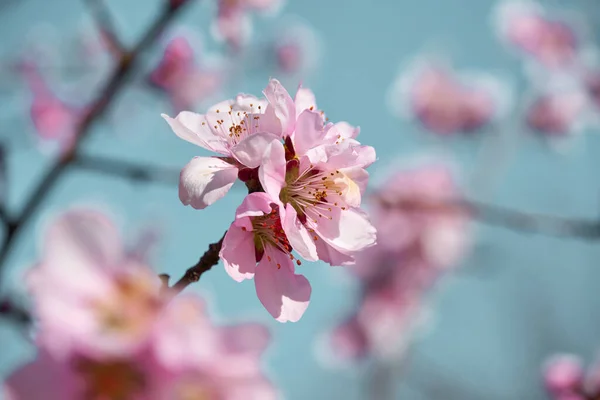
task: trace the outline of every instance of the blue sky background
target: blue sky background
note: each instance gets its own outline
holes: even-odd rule
[[[399,399],[545,399],[539,380],[539,365],[547,355],[559,351],[576,352],[591,360],[600,343],[600,246],[595,243],[522,234],[476,224],[476,243],[472,254],[456,275],[445,280],[433,296],[434,321],[427,334],[416,342],[407,368],[394,374]],[[360,140],[375,147],[380,161],[370,169],[377,180],[391,163],[434,151],[457,156],[466,180],[488,165],[477,156],[493,130],[483,131],[471,139],[457,139],[443,146],[429,138],[419,126],[393,117],[386,107],[386,94],[400,67],[423,51],[443,50],[458,68],[481,69],[501,74],[518,93],[525,88],[520,60],[503,48],[490,26],[490,14],[496,3],[490,0],[345,0],[290,0],[281,13],[306,20],[320,35],[323,52],[319,69],[303,81],[316,92],[318,103],[333,121],[345,120],[362,128]],[[363,399],[370,366],[337,368],[325,367],[318,358],[315,343],[325,330],[343,318],[356,302],[356,286],[342,270],[319,263],[304,263],[301,269],[313,286],[312,302],[305,316],[297,324],[280,324],[272,320],[257,300],[252,282],[237,284],[218,266],[190,289],[206,295],[214,315],[221,321],[260,320],[271,328],[275,339],[264,360],[270,377],[289,400],[342,398],[348,400]],[[71,205],[92,204],[110,210],[121,224],[128,240],[133,240],[137,227],[149,221],[163,224],[166,236],[152,258],[157,270],[179,277],[228,226],[245,192],[240,187],[204,212],[180,205],[176,185],[139,184],[82,171],[73,171],[64,176],[20,239],[3,277],[3,287],[22,288],[21,273],[35,261],[42,229],[49,217]],[[573,140],[566,155],[552,149],[527,133],[513,113],[493,129],[502,135],[515,134],[519,144],[484,191],[472,188],[473,197],[520,210],[589,218],[600,216],[600,184],[598,176],[600,141],[595,131],[588,131]],[[158,115],[171,111],[166,101],[137,89],[128,89],[119,98],[110,123],[97,123],[84,152],[181,168],[192,156],[206,153],[176,137]],[[49,163],[49,159],[31,144],[32,127],[23,108],[28,95],[23,85],[9,78],[0,80],[0,136],[12,145],[8,160],[9,207],[16,212]],[[20,49],[33,28],[45,24],[54,28],[65,42],[88,17],[80,0],[6,0],[0,11],[0,56],[4,61]],[[127,42],[132,44],[159,10],[159,0],[107,1]],[[13,328],[0,321],[0,375],[5,375],[32,352]],[[208,49],[218,50],[209,37],[208,24],[214,9],[209,0],[196,2],[176,24],[202,33]],[[273,71],[254,71],[225,89],[225,98],[240,91],[259,94]],[[581,10],[597,32],[600,20],[600,10],[591,0],[549,1],[545,4]],[[266,35],[277,23],[266,18],[256,18],[257,35]],[[118,109],[133,105],[140,109],[129,116]],[[93,93],[94,87],[80,86],[76,89]]]

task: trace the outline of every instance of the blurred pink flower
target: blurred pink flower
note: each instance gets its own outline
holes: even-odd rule
[[[583,93],[577,90],[565,90],[545,93],[534,99],[526,111],[526,123],[533,129],[541,133],[551,136],[563,136],[573,132],[574,129],[583,122],[588,101],[588,97]]]
[[[460,193],[449,167],[442,164],[431,164],[396,172],[381,185],[370,198],[370,212],[374,225],[377,229],[377,244],[357,254],[356,265],[351,269],[361,281],[362,296],[357,310],[343,323],[334,329],[331,338],[334,350],[344,357],[357,358],[373,355],[380,357],[399,357],[408,344],[412,334],[424,317],[424,303],[427,293],[436,282],[439,276],[462,259],[468,247],[468,216],[457,206],[453,205]]]
[[[191,108],[214,95],[221,86],[225,76],[220,70],[203,65],[195,60],[194,50],[190,42],[184,36],[177,36],[166,45],[163,56],[159,63],[150,74],[149,79],[150,83],[167,93],[170,97],[174,107],[178,111]]]
[[[40,321],[41,330],[39,338],[44,347],[57,356],[70,352],[73,347],[84,354],[128,354],[143,345],[160,309],[162,301],[158,292],[160,281],[153,271],[126,256],[118,231],[111,221],[97,211],[75,210],[62,215],[50,226],[42,247],[42,260],[27,274],[27,281],[33,296],[36,314]]]
[[[240,50],[247,41],[251,33],[252,28],[251,24],[250,13],[257,12],[263,13],[276,10],[281,6],[282,0],[218,0],[218,10],[216,19],[213,23],[212,30],[215,37],[226,42],[233,50]]]
[[[286,24],[283,28],[276,32],[268,47],[271,54],[270,58],[274,59],[277,71],[282,74],[296,76],[300,75],[304,76],[308,74],[317,66],[320,56],[320,43],[314,30],[305,24],[294,23],[292,24]]]
[[[21,66],[21,70],[29,86],[32,97],[30,109],[30,116],[36,131],[37,136],[42,142],[51,141],[57,142],[62,149],[67,148],[72,144],[75,138],[76,128],[82,113],[82,109],[78,109],[69,105],[59,98],[48,86],[44,78],[39,72],[37,66],[30,62],[24,62]]]
[[[52,400],[101,399],[153,399],[160,400],[200,398],[207,399],[275,399],[274,390],[260,370],[259,360],[269,341],[269,334],[263,326],[249,323],[234,326],[216,327],[210,321],[200,300],[192,296],[171,297],[168,293],[160,294],[158,277],[149,268],[131,261],[124,255],[116,229],[107,218],[96,212],[79,210],[67,213],[51,225],[43,248],[43,260],[29,273],[28,278],[35,304],[34,310],[39,321],[36,338],[39,349],[37,358],[14,372],[5,382],[10,400],[25,400],[41,398]]]
[[[547,67],[555,68],[571,66],[577,59],[581,40],[577,31],[565,20],[557,18],[551,18],[545,10],[538,4],[534,2],[520,2],[510,1],[504,3],[499,9],[497,17],[500,34],[508,43]]]
[[[295,322],[299,320],[308,306],[311,292],[310,284],[304,276],[295,274],[294,257],[291,253],[292,247],[282,228],[277,203],[265,193],[252,193],[246,197],[236,212],[236,217],[225,237],[220,254],[229,275],[237,281],[254,278],[258,297],[270,314],[280,322]],[[302,263],[297,259],[297,265]]]
[[[546,387],[550,393],[557,395],[568,392],[575,392],[582,385],[584,377],[584,371],[582,361],[573,355],[564,354],[554,356],[546,362],[543,373]]]
[[[437,134],[446,136],[462,132],[472,132],[491,122],[500,112],[506,101],[506,95],[499,81],[491,77],[477,76],[459,76],[449,68],[439,65],[428,63],[416,67],[400,75],[390,92],[390,101],[393,111],[400,116],[404,111],[418,120],[427,129]]]

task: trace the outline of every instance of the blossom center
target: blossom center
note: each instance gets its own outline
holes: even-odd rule
[[[292,247],[282,227],[279,213],[276,206],[272,206],[272,211],[268,214],[252,218],[252,225],[254,236],[255,247],[258,255],[257,262],[261,258],[267,246],[274,247],[288,256],[292,261],[296,258],[291,254]],[[267,255],[268,262],[272,261],[271,257]],[[280,263],[276,263],[277,268],[281,268]],[[297,265],[301,264],[300,260],[296,260]]]
[[[134,365],[124,360],[103,361],[103,362],[83,358],[76,362],[76,367],[83,377],[86,385],[85,394],[84,398],[92,400],[103,400],[107,399],[116,400],[124,400],[135,398],[145,386],[145,378],[142,372]]]
[[[233,147],[245,138],[256,133],[261,132],[260,122],[263,111],[261,104],[250,103],[247,111],[239,109],[234,109],[234,105],[230,106],[227,110],[218,109],[214,111],[218,115],[216,120],[211,120],[215,131],[225,138],[231,147]],[[207,124],[204,121],[202,125]]]

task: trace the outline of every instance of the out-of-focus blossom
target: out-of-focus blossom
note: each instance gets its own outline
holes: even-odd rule
[[[75,133],[76,127],[82,113],[82,110],[68,104],[58,97],[50,88],[47,84],[43,76],[39,73],[37,66],[30,62],[26,62],[21,65],[22,73],[28,84],[32,98],[30,108],[30,116],[34,126],[38,138],[43,142],[49,141],[58,143],[60,148],[66,148],[70,146],[75,138]]]
[[[233,50],[240,50],[248,40],[252,30],[250,14],[256,12],[263,13],[277,11],[282,4],[282,0],[218,0],[218,7],[217,16],[212,26],[213,35],[218,39],[225,41]]]
[[[225,236],[220,254],[229,275],[238,282],[247,279],[254,278],[258,297],[270,314],[280,322],[295,322],[299,320],[308,306],[311,292],[310,284],[304,276],[295,274],[294,257],[291,253],[292,247],[281,225],[278,204],[265,193],[252,193],[247,196],[236,212],[236,218]],[[297,265],[302,263],[296,260]]]
[[[496,21],[500,36],[511,46],[516,48],[542,65],[552,68],[560,68],[572,66],[576,62],[582,42],[581,35],[566,18],[555,18],[537,3],[521,1],[508,1],[501,4],[497,11]]]
[[[468,247],[468,215],[455,204],[460,193],[452,173],[448,167],[442,164],[431,164],[396,172],[379,187],[371,197],[370,212],[374,225],[377,229],[377,245],[360,253],[352,270],[360,280],[362,288],[362,297],[356,312],[334,330],[331,337],[331,343],[336,353],[344,357],[357,358],[373,355],[385,358],[400,356],[409,343],[413,332],[425,317],[424,308],[427,293],[446,270],[457,265],[464,255]]]
[[[321,54],[320,42],[315,31],[309,26],[303,23],[293,22],[289,22],[274,32],[272,37],[266,45],[266,54],[265,59],[271,61],[274,65],[277,72],[285,76],[305,77],[313,71],[317,66],[319,62]]]
[[[222,85],[224,78],[224,74],[221,69],[211,67],[204,62],[197,61],[191,42],[185,36],[176,36],[167,43],[162,58],[149,76],[150,83],[168,94],[176,111],[193,108],[196,104],[201,103],[214,95]]]
[[[504,111],[508,102],[508,93],[499,80],[490,76],[469,74],[459,75],[450,68],[442,65],[430,63],[418,63],[400,74],[389,92],[389,104],[393,113],[403,117],[407,115],[418,120],[425,128],[437,134],[445,136],[455,134],[459,132],[472,132],[489,123]]]
[[[12,400],[26,400],[40,398],[62,400],[92,399],[180,399],[271,399],[275,397],[273,389],[260,370],[259,359],[269,340],[269,334],[261,325],[249,324],[216,328],[208,319],[202,302],[196,297],[184,296],[171,299],[169,293],[159,293],[159,280],[148,267],[127,259],[123,254],[116,229],[106,217],[92,211],[73,211],[61,217],[50,227],[45,243],[43,260],[28,276],[39,324],[36,339],[39,349],[36,359],[15,371],[6,381],[7,396]]]
[[[586,116],[586,111],[589,103],[586,94],[579,90],[562,90],[558,91],[551,91],[541,94],[532,101],[526,110],[526,123],[533,129],[543,134],[553,137],[558,137],[567,135],[573,132],[585,122]]]
[[[579,357],[569,354],[559,354],[551,357],[544,363],[542,374],[546,388],[552,399],[557,400],[582,400],[595,399],[600,397],[600,381],[598,378],[600,371],[598,363],[592,365],[585,369],[582,361]]]

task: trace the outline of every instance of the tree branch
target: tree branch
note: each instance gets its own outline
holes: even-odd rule
[[[124,160],[120,160],[102,156],[79,155],[73,161],[73,165],[81,169],[140,182],[156,182],[176,185],[178,181],[180,170],[166,167],[138,164]]]
[[[151,25],[146,32],[131,50],[122,54],[110,77],[97,98],[91,105],[76,128],[76,139],[72,147],[63,154],[46,173],[36,188],[26,201],[24,206],[16,218],[7,224],[8,228],[0,250],[0,269],[4,267],[8,256],[12,248],[12,243],[33,216],[46,196],[51,190],[59,179],[77,157],[77,152],[84,140],[89,134],[94,123],[102,116],[115,97],[127,82],[132,73],[141,53],[158,38],[168,24],[190,0],[174,2],[165,2],[166,8]]]
[[[88,7],[97,25],[103,40],[107,42],[110,51],[115,58],[119,58],[125,51],[125,47],[121,42],[117,33],[113,19],[106,5],[103,0],[84,0],[84,2]]]

